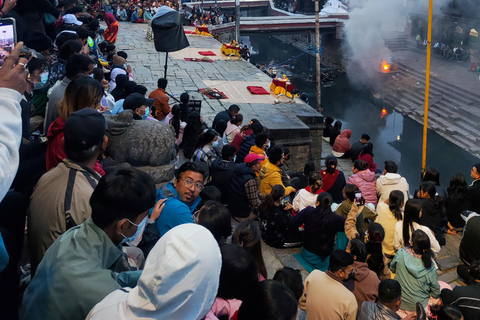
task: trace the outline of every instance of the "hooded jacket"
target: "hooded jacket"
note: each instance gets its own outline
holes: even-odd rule
[[[378,320],[396,320],[401,318],[396,312],[383,305],[380,301],[376,303],[368,301],[363,303],[357,320],[369,320],[373,319]]]
[[[265,158],[265,160],[261,162],[261,166],[263,167],[268,161],[268,158],[264,150],[260,148],[255,145],[254,145],[250,148],[249,153],[254,153]]]
[[[382,202],[388,199],[391,191],[396,190],[401,190],[404,194],[405,204],[409,197],[409,186],[405,178],[400,175],[401,174],[395,173],[387,173],[379,177],[376,182],[376,191],[379,198],[379,202]]]
[[[121,319],[127,320],[140,319],[201,319],[207,314],[214,303],[218,288],[221,265],[221,256],[218,244],[210,232],[202,226],[194,224],[185,224],[172,229],[160,239],[150,253],[141,276],[136,287],[132,289],[115,290],[93,308],[86,319],[98,320]]]
[[[395,279],[400,283],[402,290],[402,301],[400,308],[405,310],[412,311],[416,311],[416,302],[420,302],[423,307],[427,307],[430,296],[438,298],[440,294],[440,287],[438,280],[437,272],[433,261],[429,269],[425,268],[422,259],[415,257],[410,253],[411,249],[401,248],[396,254],[390,265],[390,270],[396,274]]]
[[[344,153],[350,150],[352,148],[351,147],[349,140],[350,136],[351,138],[352,133],[350,129],[348,129],[341,131],[341,132],[335,140],[335,142],[332,149],[337,152],[340,153]]]
[[[267,163],[263,165],[262,169],[261,169],[259,177],[260,181],[259,189],[261,193],[265,195],[269,195],[272,191],[273,186],[277,185],[282,185],[285,189],[285,196],[287,196],[295,189],[291,186],[285,187],[282,182],[282,170],[275,165],[267,161]]]
[[[358,309],[360,309],[362,305],[365,301],[375,301],[375,296],[378,296],[378,286],[380,281],[376,273],[370,270],[366,262],[354,261],[355,279],[355,286],[353,292],[358,304]]]
[[[256,175],[254,171],[249,167],[244,164],[239,164],[235,170],[232,176],[229,189],[229,194],[228,201],[229,209],[231,213],[234,217],[239,217],[243,218],[247,217],[252,212],[251,205],[249,201],[245,187],[245,185],[248,181],[253,179],[256,180]]]
[[[49,126],[47,134],[48,142],[46,155],[46,159],[47,171],[53,168],[64,159],[67,158],[63,147],[61,143],[62,139],[64,136],[64,126],[65,122],[59,117]]]
[[[377,202],[376,184],[375,177],[375,173],[368,170],[358,171],[356,174],[351,175],[347,181],[347,184],[353,184],[357,186],[360,190],[364,199],[365,199],[366,203],[373,203],[376,208]]]

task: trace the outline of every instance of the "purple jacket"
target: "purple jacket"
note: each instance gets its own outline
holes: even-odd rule
[[[376,184],[375,173],[367,169],[356,173],[356,174],[351,175],[347,181],[347,184],[353,184],[357,186],[360,190],[364,199],[365,199],[366,203],[373,203],[376,208],[377,203]]]

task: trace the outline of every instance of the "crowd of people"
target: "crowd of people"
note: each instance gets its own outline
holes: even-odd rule
[[[144,85],[137,83],[126,53],[115,49],[119,25],[114,15],[103,9],[85,8],[74,0],[68,0],[56,11],[47,8],[55,18],[54,29],[30,30],[30,15],[16,12],[11,3],[1,12],[19,19],[19,42],[0,68],[0,271],[2,319],[279,319],[292,320],[304,314],[307,319],[426,319],[475,319],[479,316],[480,248],[480,164],[473,165],[471,187],[461,173],[453,177],[447,190],[439,185],[439,171],[427,168],[413,197],[395,162],[386,160],[382,169],[377,166],[368,133],[350,146],[351,132],[332,117],[326,117],[324,137],[333,147],[333,154],[325,159],[324,168],[316,168],[314,162],[307,162],[301,172],[289,170],[290,148],[278,145],[266,126],[257,119],[246,119],[237,104],[217,114],[211,124],[205,122],[200,112],[192,110],[187,92],[171,107],[167,91],[168,79],[158,78],[157,89],[149,93]],[[172,162],[182,159],[173,179],[158,189],[151,175],[131,165],[114,168],[105,166],[104,158],[108,155],[111,118],[119,116],[137,123],[166,127],[174,142]],[[435,256],[446,243],[445,233],[463,232],[458,273],[468,286],[452,288],[438,280]],[[301,247],[297,258],[310,273],[304,282],[299,271],[286,267],[269,275],[262,250],[264,244],[277,248]],[[338,158],[352,158],[352,175],[348,178],[337,168]],[[98,20],[103,18],[108,28],[100,33]],[[33,53],[29,59],[19,56],[24,50]]]

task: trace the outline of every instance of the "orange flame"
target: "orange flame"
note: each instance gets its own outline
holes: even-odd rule
[[[390,70],[390,66],[384,59],[382,62],[382,71],[385,72],[389,72]]]
[[[387,115],[387,111],[386,108],[383,108],[381,114],[381,119],[383,119],[383,117]]]

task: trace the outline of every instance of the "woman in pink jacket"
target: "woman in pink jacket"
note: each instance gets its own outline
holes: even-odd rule
[[[335,157],[340,158],[350,158],[350,154],[351,146],[349,140],[349,139],[352,135],[351,129],[347,129],[342,131],[336,139],[332,149],[332,153]]]
[[[365,199],[366,203],[373,203],[376,208],[377,203],[376,184],[375,173],[369,170],[369,164],[365,161],[358,159],[354,161],[352,169],[353,175],[351,175],[347,181],[347,184],[353,184],[357,186],[360,190],[364,199]]]

